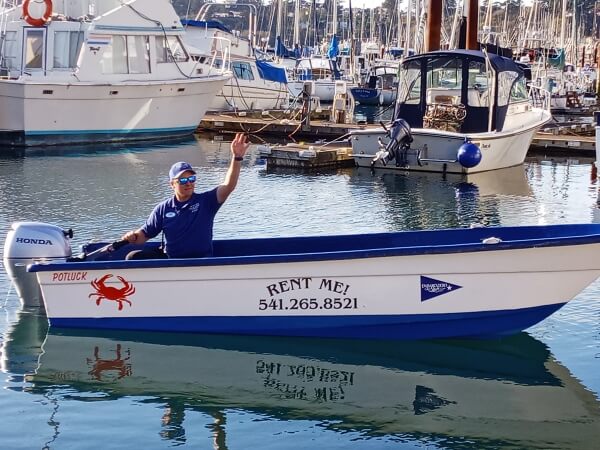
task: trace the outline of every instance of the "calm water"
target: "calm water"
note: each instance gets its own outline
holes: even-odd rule
[[[0,403],[4,415],[0,423],[0,446],[4,449],[98,449],[187,447],[202,449],[385,449],[389,448],[468,449],[597,449],[600,441],[600,281],[593,284],[560,311],[533,328],[513,338],[494,341],[375,342],[126,333],[76,333],[47,329],[46,320],[35,311],[23,311],[3,271],[0,275]],[[598,188],[591,176],[591,162],[531,160],[523,167],[469,177],[377,172],[353,169],[315,173],[269,170],[253,149],[243,168],[238,189],[218,214],[216,237],[288,236],[306,234],[334,234],[467,226],[475,222],[493,225],[584,223],[599,221]],[[143,222],[154,204],[168,195],[167,170],[174,161],[185,160],[200,168],[199,188],[212,187],[221,181],[229,160],[228,143],[192,140],[164,146],[36,151],[24,157],[0,157],[0,246],[12,221],[22,220],[45,221],[75,230],[74,248],[90,239],[113,240]]]

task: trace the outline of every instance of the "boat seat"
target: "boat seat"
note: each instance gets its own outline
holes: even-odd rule
[[[479,90],[472,88],[468,88],[468,105],[475,107],[485,107],[489,106],[488,98],[489,90],[484,90],[481,94]]]
[[[450,104],[459,104],[461,96],[461,90],[459,89],[432,88],[428,88],[426,98],[427,104],[439,103]]]

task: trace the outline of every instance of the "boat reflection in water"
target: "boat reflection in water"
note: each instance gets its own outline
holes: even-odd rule
[[[527,178],[525,166],[521,165],[513,167],[475,174],[445,174],[426,172],[400,172],[396,169],[372,171],[366,168],[355,169],[348,182],[367,191],[371,197],[380,190],[381,199],[377,206],[379,210],[390,216],[387,221],[393,229],[406,230],[451,227],[467,227],[475,222],[490,226],[503,225],[503,218],[514,218],[515,209],[527,207],[534,195]],[[362,192],[359,188],[352,192]]]
[[[59,402],[113,401],[130,397],[143,398],[142,405],[166,406],[162,422],[156,422],[157,432],[165,438],[181,442],[195,428],[184,419],[192,412],[208,414],[216,448],[226,448],[227,432],[225,424],[229,412],[242,410],[262,415],[262,420],[316,421],[325,429],[335,432],[355,431],[366,439],[387,436],[405,441],[428,442],[432,439],[443,440],[445,448],[497,448],[512,446],[520,448],[594,448],[600,436],[600,402],[554,359],[544,344],[523,333],[511,338],[495,341],[452,341],[386,342],[192,335],[183,334],[107,332],[51,329],[47,335],[41,335],[44,317],[26,314],[14,326],[3,348],[4,370],[13,374],[21,370],[27,382],[24,390],[34,395],[57,398]]]

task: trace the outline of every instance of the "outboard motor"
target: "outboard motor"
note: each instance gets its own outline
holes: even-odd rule
[[[27,272],[27,267],[30,263],[54,260],[65,260],[72,255],[70,240],[73,234],[71,230],[66,231],[56,226],[44,223],[34,222],[16,222],[12,225],[5,242],[3,263],[10,278],[15,285],[18,294],[24,306],[44,306],[40,288],[35,274]]]
[[[390,160],[396,159],[396,166],[407,166],[406,153],[410,148],[410,145],[413,141],[410,127],[404,119],[398,118],[392,123],[391,130],[385,130],[390,139],[387,144],[383,144],[383,142],[379,141],[380,150],[375,155],[371,162],[371,167],[374,167],[375,163],[380,160],[385,167]]]

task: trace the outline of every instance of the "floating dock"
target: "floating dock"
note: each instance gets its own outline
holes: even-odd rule
[[[353,167],[355,164],[352,155],[352,149],[344,142],[342,143],[329,145],[307,144],[290,144],[270,147],[268,146],[259,146],[259,154],[267,160],[267,165],[271,167],[279,167],[296,168],[309,170],[323,168]]]

